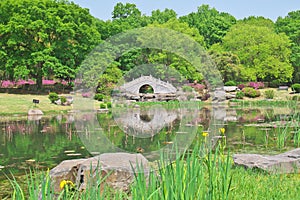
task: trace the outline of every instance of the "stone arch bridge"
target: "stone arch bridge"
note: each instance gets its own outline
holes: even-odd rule
[[[163,94],[176,93],[177,90],[176,89],[173,85],[167,82],[165,82],[159,79],[155,78],[151,76],[142,76],[138,78],[126,83],[120,87],[121,91],[124,91],[133,94],[139,94],[140,89],[142,86],[149,85],[152,87],[155,94]]]

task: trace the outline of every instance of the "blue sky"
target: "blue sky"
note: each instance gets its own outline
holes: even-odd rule
[[[227,12],[231,14],[238,19],[242,19],[249,16],[263,16],[270,19],[274,21],[280,16],[284,17],[291,11],[300,10],[300,0],[126,0],[70,0],[83,7],[89,9],[92,15],[100,19],[106,20],[111,18],[111,13],[116,3],[121,2],[125,3],[127,2],[136,4],[138,8],[143,14],[150,15],[152,10],[160,9],[161,10],[168,8],[175,10],[179,17],[180,16],[185,15],[189,13],[197,10],[197,7],[203,4],[207,4],[217,9],[218,11]]]

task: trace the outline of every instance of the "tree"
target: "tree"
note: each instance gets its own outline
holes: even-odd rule
[[[231,26],[236,23],[236,19],[231,15],[227,13],[217,11],[215,8],[211,8],[207,5],[203,5],[199,7],[198,8],[197,12],[194,12],[187,15],[179,18],[181,22],[185,22],[189,24],[190,28],[191,27],[197,28],[200,34],[200,35],[204,36],[207,48],[208,47],[209,47],[213,44],[221,42],[223,37],[224,37]]]
[[[155,22],[160,24],[164,24],[165,23],[171,19],[176,19],[177,17],[177,15],[175,11],[171,9],[165,9],[164,11],[160,11],[159,9],[157,10],[152,11],[151,18],[150,16],[150,20],[153,24]]]
[[[241,63],[244,67],[242,73],[242,77],[247,81],[266,81],[268,82],[276,79],[281,82],[287,82],[291,81],[293,69],[289,62],[290,50],[290,40],[284,33],[276,34],[274,29],[267,26],[255,25],[242,21],[241,21],[233,26],[223,39],[222,47],[227,51],[230,51],[239,56]]]
[[[243,69],[242,65],[240,64],[240,60],[237,55],[232,53],[233,52],[228,52],[224,51],[220,45],[221,44],[215,44],[213,45],[212,45],[209,51],[209,53],[214,61],[216,65],[222,76],[223,80],[224,83],[230,81],[234,80],[235,81],[241,81],[241,72]]]
[[[292,52],[290,60],[294,68],[293,81],[294,82],[300,82],[300,10],[288,13],[288,16],[287,16],[283,18],[279,17],[276,22],[275,25],[276,31],[280,33],[284,33],[289,37],[292,42],[291,46]]]
[[[95,25],[95,20],[89,13],[87,9],[83,9],[73,3],[66,1],[46,0],[42,1],[36,0],[5,0],[0,2],[1,11],[0,16],[0,46],[2,47],[0,51],[0,65],[5,67],[6,70],[5,77],[10,79],[27,78],[36,78],[38,87],[41,87],[43,77],[54,77],[68,79],[74,79],[76,70],[89,51],[96,45],[100,43],[100,36]]]

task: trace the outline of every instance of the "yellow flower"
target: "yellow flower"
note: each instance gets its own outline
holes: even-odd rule
[[[206,137],[210,134],[207,132],[202,132],[202,136],[205,137]]]
[[[220,128],[219,130],[222,135],[224,135],[225,132],[225,128]]]
[[[74,183],[72,181],[68,180],[62,180],[60,183],[60,188],[62,189],[67,185],[72,186],[70,187],[74,187]]]

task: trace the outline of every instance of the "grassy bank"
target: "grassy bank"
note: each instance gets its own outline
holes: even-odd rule
[[[299,198],[298,192],[300,188],[299,179],[299,174],[279,175],[266,173],[254,170],[246,170],[240,167],[234,167],[232,163],[231,156],[227,156],[219,151],[209,152],[204,157],[201,150],[196,147],[193,152],[179,157],[173,163],[160,168],[158,171],[151,173],[147,181],[142,173],[137,173],[135,180],[128,193],[113,191],[105,186],[104,192],[100,189],[103,184],[102,180],[97,181],[98,187],[94,185],[85,191],[81,192],[73,190],[66,186],[62,192],[55,195],[63,199],[152,199],[156,200],[165,199],[173,199],[177,200],[188,199],[262,199],[284,199],[295,200]],[[12,184],[14,192],[12,196],[15,199],[38,199],[38,194],[42,195],[44,199],[53,199],[54,195],[52,191],[49,177],[47,173],[40,174],[37,176],[30,176],[24,188],[19,186],[18,181],[12,181]],[[165,161],[161,161],[162,166]]]
[[[50,113],[54,113],[65,112],[73,108],[70,106],[61,106],[53,104],[51,104],[49,99],[47,95],[24,95],[12,94],[0,93],[0,115],[27,115],[29,109],[36,108],[42,110],[45,114]],[[33,99],[37,99],[39,100],[39,104],[35,107],[34,102],[33,104]]]

